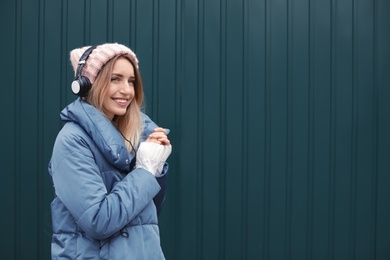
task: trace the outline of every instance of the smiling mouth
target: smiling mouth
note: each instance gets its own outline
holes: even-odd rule
[[[113,100],[120,105],[123,105],[121,106],[126,105],[128,104],[128,99],[116,99],[114,98]]]

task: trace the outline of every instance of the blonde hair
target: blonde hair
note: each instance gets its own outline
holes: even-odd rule
[[[101,69],[98,74],[86,99],[86,101],[95,107],[105,115],[107,114],[103,106],[103,100],[108,90],[115,61],[120,57],[125,57],[133,65],[135,76],[135,82],[134,86],[135,94],[134,98],[128,107],[126,113],[120,116],[116,115],[111,121],[117,128],[123,136],[128,151],[131,152],[133,148],[137,147],[139,143],[142,131],[143,125],[141,113],[141,109],[144,97],[142,85],[142,80],[138,69],[128,55],[119,55],[108,61]],[[130,141],[131,143],[126,142],[126,140]]]

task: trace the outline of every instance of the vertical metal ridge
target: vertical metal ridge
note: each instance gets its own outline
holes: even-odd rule
[[[225,201],[226,193],[226,163],[227,159],[226,150],[226,112],[227,106],[226,97],[227,93],[226,86],[227,68],[226,64],[227,56],[227,28],[226,24],[227,18],[227,6],[226,0],[220,0],[221,6],[221,30],[220,39],[221,37],[220,62],[221,71],[220,80],[221,84],[220,85],[221,89],[220,102],[220,112],[221,110],[220,121],[221,130],[220,139],[220,149],[221,153],[220,166],[219,181],[220,179],[219,187],[220,185],[219,202],[220,206],[219,217],[220,221],[219,226],[219,241],[218,245],[219,249],[219,255],[220,259],[226,259],[226,223],[225,219],[226,207],[226,199]]]
[[[358,59],[354,57],[358,56],[359,49],[355,45],[355,24],[357,16],[356,14],[357,12],[355,2],[356,1],[352,0],[352,62],[352,76],[351,80],[352,90],[352,115],[351,152],[351,182],[350,215],[350,235],[349,239],[350,241],[349,256],[352,260],[355,256],[356,240],[355,236],[356,234],[356,224],[357,190],[357,174],[358,142],[358,127],[359,123],[358,120],[359,116],[358,109],[358,92],[357,88],[359,80],[358,79],[358,74],[356,74],[357,69],[358,65]]]
[[[175,4],[176,10],[176,28],[175,36],[176,34],[175,67],[175,108],[176,106],[174,118],[176,132],[174,138],[176,140],[181,140],[182,124],[181,115],[182,117],[182,94],[181,87],[184,81],[183,78],[183,74],[182,65],[184,64],[183,41],[184,41],[183,32],[184,29],[182,15],[183,11],[182,2],[181,0],[176,0]],[[177,224],[176,226],[173,227],[174,239],[174,243],[178,245],[178,248],[180,248],[181,242],[181,231]],[[175,195],[174,208],[174,223],[180,223],[181,219],[181,212],[180,208],[175,205],[178,205]],[[180,166],[180,157],[175,156],[175,172],[179,172]],[[174,190],[176,194],[180,194],[179,190],[179,185],[175,185]],[[179,250],[174,250],[173,259],[177,259],[178,253]],[[177,183],[181,183],[180,174],[176,174],[176,179]],[[174,153],[175,155],[179,155],[178,153]]]
[[[44,160],[43,150],[44,144],[44,130],[43,132],[44,124],[44,102],[43,98],[44,94],[44,46],[45,33],[44,29],[45,21],[45,0],[38,0],[38,9],[39,13],[38,18],[38,64],[38,80],[37,84],[38,92],[37,109],[38,121],[37,128],[38,126],[37,147],[37,161],[38,159],[37,168],[37,202],[38,222],[37,226],[38,242],[38,246],[37,250],[39,259],[43,259],[45,250],[43,241],[44,233],[40,231],[44,230],[44,204],[43,206],[44,196]]]
[[[130,30],[129,37],[130,37],[129,41],[129,45],[130,45],[133,50],[134,48],[135,53],[137,53],[136,37],[137,33],[136,29],[137,27],[137,1],[135,0],[130,0],[130,5],[129,3],[130,11],[129,9],[130,17],[129,21],[130,23]]]
[[[378,34],[377,30],[379,21],[378,20],[378,9],[377,0],[373,0],[373,15],[374,19],[373,24],[373,48],[374,46],[373,55],[373,99],[373,126],[372,124],[373,131],[373,149],[372,182],[372,194],[371,219],[372,221],[371,228],[370,259],[377,259],[376,245],[377,247],[377,237],[378,203],[378,177],[379,143],[379,86],[378,81],[379,77],[378,66],[378,49],[379,51],[378,42]]]
[[[287,33],[287,59],[286,63],[287,91],[287,119],[286,148],[286,214],[285,223],[286,229],[285,242],[285,259],[291,259],[291,238],[292,228],[291,224],[292,220],[292,182],[293,166],[292,149],[293,129],[292,125],[293,119],[293,76],[292,72],[293,62],[293,57],[292,53],[293,47],[293,13],[292,9],[293,1],[287,0],[287,17],[286,21]]]
[[[309,22],[308,26],[309,38],[308,36],[309,42],[309,71],[308,75],[309,89],[309,98],[308,117],[309,127],[308,131],[309,135],[308,140],[308,180],[307,209],[308,207],[307,215],[308,213],[307,220],[307,246],[306,259],[312,259],[313,251],[313,203],[314,205],[313,197],[314,193],[313,189],[314,183],[314,168],[315,164],[314,157],[314,96],[314,75],[314,69],[312,66],[313,62],[314,64],[313,45],[314,37],[312,20],[313,22],[313,10],[312,3],[310,0],[308,4],[309,12]]]
[[[265,0],[265,35],[264,39],[265,43],[265,125],[266,123],[265,130],[265,160],[264,189],[264,220],[263,227],[264,231],[263,236],[264,249],[263,256],[264,259],[269,259],[270,243],[269,245],[270,237],[270,182],[271,160],[271,124],[270,85],[270,47],[271,49],[270,40],[271,31],[270,26],[270,18],[269,1],[273,0]]]
[[[83,22],[84,28],[83,26],[84,32],[84,37],[83,41],[84,41],[83,45],[90,45],[91,37],[91,2],[90,0],[86,0],[84,3],[84,13]]]
[[[197,82],[198,87],[197,90],[197,134],[197,183],[196,192],[197,210],[196,223],[197,227],[196,238],[196,259],[203,259],[203,207],[202,207],[204,196],[203,182],[204,178],[203,158],[204,140],[204,82],[204,48],[203,44],[204,40],[204,0],[198,0],[197,9]]]
[[[248,141],[249,135],[248,119],[249,111],[249,71],[249,23],[248,0],[243,0],[243,26],[242,30],[243,32],[243,58],[242,62],[243,64],[242,68],[243,82],[243,90],[242,96],[243,100],[242,119],[242,134],[243,132],[242,141],[242,162],[243,166],[242,185],[242,201],[241,224],[242,229],[241,234],[241,246],[242,250],[241,259],[247,259],[247,245],[248,227],[247,223],[248,219],[248,177],[249,173],[248,170],[249,160],[248,156],[249,152],[249,139]]]
[[[330,3],[330,73],[330,112],[330,124],[329,128],[330,132],[329,145],[329,179],[328,202],[329,203],[328,210],[328,246],[327,244],[328,252],[328,258],[332,259],[334,256],[335,234],[335,187],[336,157],[336,142],[337,120],[337,105],[336,98],[337,76],[337,64],[336,60],[337,52],[337,7],[334,2],[336,0],[332,0]]]
[[[152,98],[152,118],[154,118],[157,122],[158,120],[158,110],[159,106],[158,93],[159,92],[157,87],[158,83],[159,75],[159,47],[158,49],[159,43],[159,18],[160,20],[159,13],[159,1],[153,1],[153,5],[152,3],[153,9],[153,32],[151,33],[152,37],[152,75],[153,75],[151,80],[152,82],[152,94],[151,92]]]
[[[182,101],[183,97],[181,85],[182,87],[184,80],[183,66],[185,57],[183,48],[184,42],[183,32],[184,28],[184,19],[181,17],[184,12],[184,8],[181,0],[176,0],[176,41],[175,62],[175,105],[176,106],[175,113],[175,127],[176,131],[174,136],[174,140],[181,140],[182,132]],[[174,237],[174,242],[177,246],[177,248],[180,248],[182,244],[182,239],[180,225],[182,221],[182,216],[180,207],[178,207],[179,203],[175,203],[178,201],[175,195],[174,212],[174,223],[177,224],[173,227]],[[174,152],[175,158],[175,170],[177,173],[181,169],[180,154]],[[174,250],[173,255],[173,259],[178,259],[180,254],[180,250]],[[181,175],[177,174],[175,180],[178,184],[182,182]],[[180,185],[175,185],[174,190],[176,194],[180,194]]]
[[[21,53],[21,41],[22,29],[21,22],[22,12],[21,14],[22,6],[22,0],[15,0],[15,27],[16,31],[15,36],[15,66],[14,70],[15,72],[14,77],[15,75],[14,83],[15,81],[14,104],[14,128],[15,132],[14,139],[14,158],[15,180],[14,184],[15,192],[14,196],[15,198],[15,203],[14,212],[15,218],[14,223],[15,227],[14,238],[14,246],[15,244],[14,253],[15,259],[20,259],[21,254],[19,249],[22,248],[20,237],[21,236],[21,232],[20,228],[21,224],[21,203],[20,205],[21,197],[21,168],[20,163],[21,145],[19,137],[21,136],[21,110],[20,106],[21,88]]]
[[[69,66],[65,66],[69,63],[66,62],[68,55],[68,46],[67,42],[68,38],[68,32],[67,34],[68,28],[68,0],[64,0],[63,2],[62,0],[62,10],[61,14],[62,16],[61,23],[62,21],[61,27],[62,31],[61,35],[62,39],[61,44],[61,52],[62,54],[60,60],[61,78],[60,82],[61,86],[60,99],[58,110],[59,112],[65,106],[66,102],[66,93],[67,73]],[[60,121],[58,125],[61,125]]]
[[[108,42],[112,42],[114,38],[114,1],[112,0],[107,0],[107,10],[106,8],[107,16],[107,40]]]

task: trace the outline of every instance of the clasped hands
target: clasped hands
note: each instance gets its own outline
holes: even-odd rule
[[[150,172],[154,175],[157,176],[161,175],[165,162],[171,153],[172,147],[168,138],[167,133],[165,129],[159,127],[159,128],[154,129],[154,132],[150,134],[146,141],[141,143],[139,148],[137,152],[136,167],[138,168],[142,168]]]

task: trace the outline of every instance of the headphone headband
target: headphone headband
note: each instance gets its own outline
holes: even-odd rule
[[[83,53],[79,60],[78,65],[76,72],[75,79],[76,79],[80,76],[84,65],[89,56],[96,47],[97,46],[91,46]]]

